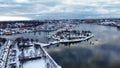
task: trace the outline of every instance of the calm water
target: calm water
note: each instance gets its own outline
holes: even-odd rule
[[[84,24],[80,24],[80,25],[73,29],[84,30],[89,30],[93,32],[94,33],[94,37],[91,39],[90,40],[77,43],[73,43],[61,44],[51,46],[48,48],[46,48],[46,49],[53,58],[58,64],[62,66],[62,68],[120,68],[120,37],[120,31],[118,30],[114,27],[105,26],[97,25]],[[46,35],[43,31],[41,34],[37,33],[35,36],[34,33],[27,33],[18,35],[6,36],[1,36],[4,37],[11,39],[15,39],[13,38],[24,36],[22,37],[27,37],[35,39],[37,39],[35,38],[39,39],[40,42],[45,42],[46,40]]]
[[[91,39],[90,40],[78,43],[77,43],[70,44],[72,43],[65,44],[60,44],[57,46],[51,46],[51,47],[46,49],[56,62],[64,68],[120,68],[120,38],[120,31],[118,30],[114,27],[105,26],[97,25],[84,24],[80,24],[79,26],[74,29],[83,30],[90,30],[94,33],[94,37]]]

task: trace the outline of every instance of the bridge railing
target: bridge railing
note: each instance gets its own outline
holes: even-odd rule
[[[46,49],[42,48],[43,47],[39,44],[36,45],[40,45],[40,48],[43,54],[46,59],[47,64],[46,62],[47,66],[47,68],[60,68],[62,67],[58,65],[53,59],[45,50]]]

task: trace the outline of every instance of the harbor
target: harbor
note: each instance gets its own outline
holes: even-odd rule
[[[19,45],[17,40],[14,42],[9,40],[7,41],[6,42],[6,47],[2,50],[5,50],[4,54],[1,54],[1,60],[0,67],[3,68],[27,68],[31,67],[28,65],[28,66],[24,63],[26,63],[32,60],[36,60],[38,59],[40,60],[39,64],[42,64],[38,66],[41,66],[43,68],[61,68],[50,56],[43,48],[42,45],[36,44],[35,42],[31,42],[35,44],[28,44],[26,45],[20,44]]]
[[[0,0],[0,54],[0,68],[120,68],[120,0]]]
[[[14,32],[11,31],[10,33],[1,35],[2,38],[1,39],[3,38],[3,41],[5,38],[4,44],[1,44],[5,46],[1,49],[1,64],[0,62],[1,68],[28,68],[34,64],[35,65],[42,66],[42,68],[63,68],[57,64],[52,57],[48,54],[44,48],[45,47],[47,47],[58,44],[64,43],[68,42],[66,43],[76,42],[80,41],[80,42],[84,41],[93,37],[93,34],[89,31],[83,31],[82,33],[78,32],[80,36],[78,40],[77,39],[69,40],[71,39],[67,40],[63,39],[61,40],[53,38],[52,36],[62,30],[65,30],[69,28],[73,29],[73,25],[74,27],[77,25],[72,24],[66,25],[68,24],[61,24],[61,23],[49,25],[49,23],[46,24],[41,26],[34,27],[36,28],[31,28],[32,30],[30,31],[26,30],[25,32],[24,30],[26,27],[23,29],[23,31],[22,33],[20,29],[19,32],[16,32],[16,29],[14,33],[15,34],[9,34]],[[39,37],[42,34],[40,33],[45,33],[45,34],[46,39],[45,37],[46,42],[40,42],[38,38],[33,39],[33,38],[21,36],[22,37],[18,36],[15,38],[15,36],[14,35],[31,34],[33,34],[33,36],[36,36],[37,33]],[[35,64],[36,63],[31,64],[30,62],[30,66],[26,64],[28,63],[26,62],[34,61],[36,60],[39,62]],[[13,30],[17,28],[14,28],[12,29],[11,27],[7,28]],[[60,25],[58,27],[54,28],[56,25]],[[77,38],[77,35],[75,35],[73,36]],[[10,37],[11,37],[13,36],[14,38],[8,38]],[[38,65],[38,63],[40,64],[42,65]],[[7,39],[7,36],[10,36],[8,37]],[[53,29],[50,28],[52,27]],[[51,40],[48,39],[53,39]],[[5,28],[4,30],[6,30]],[[73,31],[72,33],[74,33]],[[3,53],[2,51],[3,49]],[[21,27],[20,28],[21,30]]]
[[[88,54],[89,55],[87,56],[92,58],[97,56],[97,53],[101,52],[102,49],[96,48],[99,47],[106,46],[105,43],[109,43],[108,45],[112,44],[114,42],[114,44],[119,45],[119,42],[115,41],[119,39],[119,35],[120,31],[115,27],[111,26],[107,26],[96,24],[79,23],[79,24],[66,23],[62,23],[52,24],[49,26],[49,23],[35,27],[31,27],[34,29],[30,32],[25,32],[17,34],[7,35],[1,35],[1,57],[0,64],[2,68],[28,68],[32,67],[39,68],[40,65],[43,68],[67,68],[65,67],[73,68],[71,65],[73,65],[74,66],[74,64],[68,65],[67,67],[67,60],[68,62],[67,57],[71,63],[73,62],[77,64],[80,60],[81,64],[80,64],[81,66],[83,62],[87,62],[88,59],[89,61],[89,62],[93,63],[89,58],[86,60],[87,57],[84,55]],[[111,53],[110,52],[111,61],[115,61],[114,60],[112,57]],[[88,56],[92,54],[88,52],[92,52],[93,54],[92,56]],[[58,26],[57,28],[53,29],[56,25]],[[70,56],[73,56],[73,58],[70,58]],[[86,53],[87,49],[89,51]],[[76,66],[80,67],[79,66],[79,65],[75,65]],[[110,36],[109,33],[112,33]],[[23,28],[27,28],[29,27],[25,27]],[[84,50],[85,52],[85,53],[83,52]],[[60,37],[63,36],[62,38]],[[116,54],[114,51],[113,52]],[[51,27],[52,25],[52,29]],[[82,59],[83,57],[83,61]],[[97,58],[96,60],[98,60]],[[66,65],[64,65],[65,63]],[[3,61],[4,60],[6,61]]]
[[[120,0],[0,0],[0,54],[0,68],[120,68]]]

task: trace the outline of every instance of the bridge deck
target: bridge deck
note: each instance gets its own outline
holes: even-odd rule
[[[46,64],[45,59],[41,59],[37,60],[29,61],[23,64],[23,68],[47,68]]]

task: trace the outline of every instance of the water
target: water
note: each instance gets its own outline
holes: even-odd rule
[[[39,42],[45,43],[46,42],[45,39],[46,41],[46,36],[47,36],[45,32],[41,32],[40,35],[38,31],[35,35],[35,33],[26,33],[20,34],[8,35],[2,35],[0,36],[8,39],[10,39],[15,40],[16,38],[23,37],[36,40],[37,39],[39,39]]]
[[[56,62],[64,68],[120,68],[120,58],[119,60],[120,56],[120,41],[119,43],[120,37],[120,31],[118,30],[114,27],[105,26],[99,25],[83,24],[80,24],[79,26],[74,29],[83,30],[89,30],[93,32],[94,33],[94,37],[91,39],[90,40],[78,43],[76,43],[70,44],[72,43],[66,44],[61,44],[57,46],[51,46],[51,47],[46,49]]]
[[[73,29],[84,30],[89,30],[93,32],[94,36],[93,38],[87,41],[76,43],[59,44],[48,47],[50,48],[45,48],[48,52],[59,65],[63,67],[61,68],[120,68],[120,58],[119,60],[120,56],[120,31],[118,30],[114,27],[104,26],[100,25],[86,24],[81,24],[79,25],[75,28]],[[8,36],[1,36],[4,37],[11,39],[15,39],[17,37],[22,37],[20,36],[36,39],[36,38],[39,39],[40,42],[45,42],[46,40],[46,36],[45,32],[42,32],[39,36],[38,32],[35,36],[34,33],[28,33],[16,35]]]

